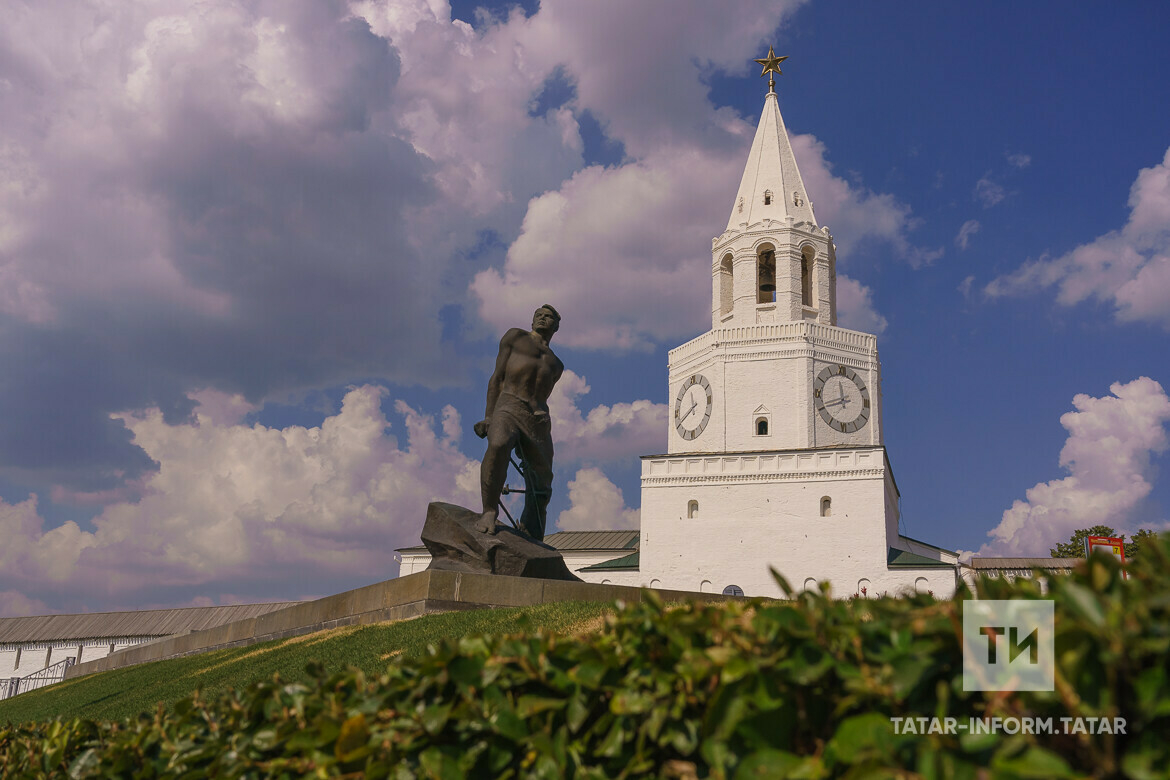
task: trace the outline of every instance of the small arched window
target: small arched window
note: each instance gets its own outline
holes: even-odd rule
[[[776,285],[776,266],[775,251],[769,247],[760,251],[757,260],[757,269],[758,303],[770,303],[775,301]]]
[[[744,591],[737,585],[732,584],[725,587],[722,591],[723,595],[736,596],[744,596]]]
[[[764,416],[757,419],[755,424],[757,436],[764,436],[768,435],[768,420]]]
[[[817,582],[815,578],[807,578],[804,582],[804,591],[817,591]]]
[[[722,260],[720,264],[719,286],[720,292],[720,316],[726,316],[732,312],[734,301],[733,295],[734,291],[733,260],[732,255],[728,254]]]
[[[801,252],[801,277],[802,305],[808,307],[812,307],[812,271],[815,255],[815,250],[810,246],[805,246]]]
[[[689,500],[687,507],[687,515],[688,519],[693,519],[697,517],[699,509],[699,505],[697,500]]]
[[[770,190],[766,190],[764,194],[764,205],[771,205],[773,196],[772,192]]]
[[[868,598],[871,583],[867,578],[863,578],[858,581],[858,583],[856,595],[861,598]]]
[[[711,592],[712,584],[710,580],[701,580],[699,591],[702,593]]]
[[[918,577],[915,581],[915,591],[920,594],[929,592],[929,583],[927,578],[923,577]]]
[[[821,498],[820,503],[820,517],[829,517],[832,515],[831,502],[831,498],[827,496]]]

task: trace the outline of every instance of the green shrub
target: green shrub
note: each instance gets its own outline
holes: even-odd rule
[[[404,659],[373,681],[357,670],[329,675],[319,664],[311,668],[311,683],[284,684],[277,678],[208,702],[196,697],[158,714],[120,722],[60,721],[0,729],[0,772],[5,778],[49,775],[151,777],[642,777],[1059,777],[1092,776],[1165,777],[1170,750],[1170,537],[1164,536],[1123,580],[1118,563],[1099,555],[1069,576],[1050,579],[1056,624],[1056,690],[1049,692],[966,692],[962,688],[961,603],[929,597],[834,601],[823,594],[800,594],[789,602],[758,601],[669,608],[654,600],[619,609],[601,632],[572,640],[536,630],[528,635],[468,637],[438,645],[421,657]],[[1125,717],[1127,734],[894,734],[890,717]],[[1040,599],[1036,582],[984,580],[979,587],[984,598]]]

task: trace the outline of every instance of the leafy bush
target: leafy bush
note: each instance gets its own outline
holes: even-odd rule
[[[151,777],[641,777],[986,777],[1162,776],[1170,760],[1170,537],[1162,537],[1123,579],[1117,562],[1097,555],[1072,575],[1050,580],[1056,623],[1056,690],[1049,692],[967,692],[962,689],[961,602],[929,598],[834,601],[822,593],[796,595],[791,602],[758,601],[670,608],[654,600],[620,609],[599,634],[571,641],[538,630],[525,635],[462,638],[436,646],[422,657],[404,659],[373,681],[357,670],[329,675],[319,664],[311,668],[311,685],[271,680],[208,702],[194,697],[165,712],[120,722],[73,720],[0,729],[0,772],[5,778],[49,775]],[[1127,734],[895,734],[889,717],[1123,717]],[[978,586],[984,598],[1040,599],[1036,582],[985,580]]]

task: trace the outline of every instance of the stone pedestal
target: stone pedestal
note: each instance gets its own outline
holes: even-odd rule
[[[421,538],[432,557],[428,570],[440,570],[572,581],[582,581],[568,570],[560,553],[550,546],[536,541],[508,527],[499,526],[495,535],[484,534],[474,527],[480,513],[459,506],[440,502],[433,502],[428,507],[427,515]]]

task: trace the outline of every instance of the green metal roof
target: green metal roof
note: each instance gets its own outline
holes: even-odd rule
[[[938,567],[953,568],[953,564],[951,564],[896,548],[888,548],[887,565],[891,567],[920,568]]]
[[[596,564],[580,569],[580,571],[601,571],[624,570],[639,570],[639,553],[637,551],[628,555],[608,561]]]

